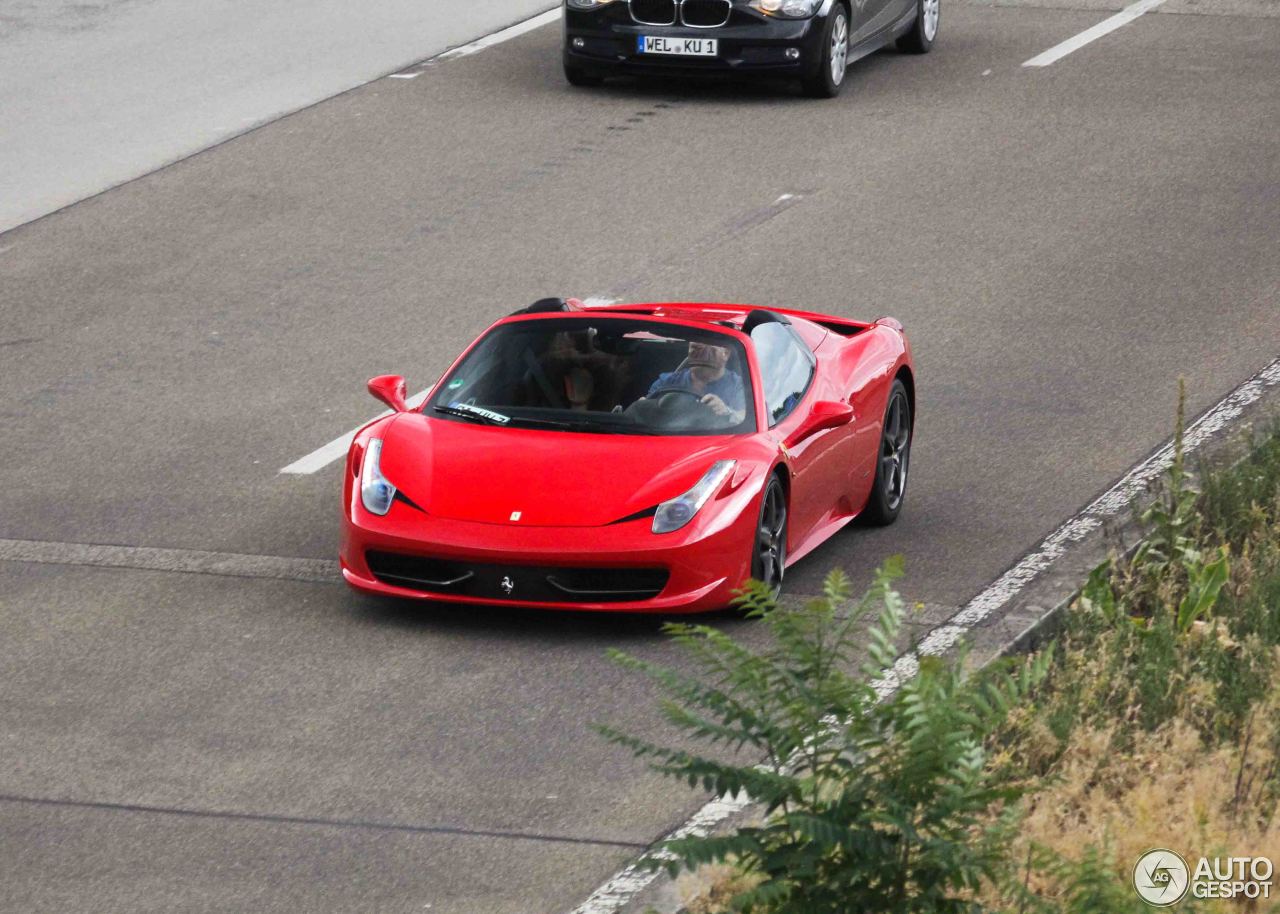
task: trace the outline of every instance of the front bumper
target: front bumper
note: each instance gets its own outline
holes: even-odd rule
[[[654,535],[649,517],[603,527],[524,527],[437,518],[398,502],[384,518],[371,515],[350,499],[344,512],[340,557],[341,573],[349,585],[361,591],[397,597],[468,604],[607,612],[698,612],[724,608],[748,578],[760,495],[743,487],[712,500],[686,528],[671,534]],[[593,599],[582,594],[584,580],[592,579],[591,569],[611,569],[666,573],[659,593],[640,599]],[[406,585],[403,569],[387,565],[387,554],[434,569],[417,577],[442,581],[465,578],[454,585],[437,586],[418,580]],[[559,587],[580,591],[560,599],[548,598]],[[503,578],[513,587],[504,598]]]
[[[645,25],[633,21],[627,0],[592,11],[564,9],[564,64],[593,75],[635,74],[672,75],[735,73],[798,77],[814,71],[821,64],[823,17],[797,20],[773,19],[736,3],[727,25],[709,28]],[[643,36],[710,39],[718,41],[717,57],[668,56],[639,53],[637,43]],[[788,51],[799,54],[798,58],[788,57]]]

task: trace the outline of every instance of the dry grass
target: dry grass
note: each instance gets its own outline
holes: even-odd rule
[[[1276,763],[1271,741],[1280,722],[1275,696],[1253,719],[1243,741],[1206,751],[1198,730],[1177,719],[1137,742],[1133,751],[1121,755],[1112,750],[1115,735],[1111,728],[1083,730],[1075,735],[1059,760],[1054,778],[1026,801],[1027,813],[1014,854],[1021,854],[1033,842],[1069,859],[1081,860],[1090,848],[1109,847],[1116,867],[1116,879],[1127,882],[1133,861],[1149,848],[1171,846],[1187,855],[1248,855],[1280,860],[1280,822],[1275,821],[1275,802],[1260,788],[1266,772]],[[1212,901],[1203,910],[1249,912],[1277,909],[1276,902]],[[1055,888],[1034,871],[1029,877],[1029,888],[1052,898]]]
[[[729,904],[733,897],[759,884],[761,878],[747,875],[728,864],[714,864],[701,867],[695,872],[682,874],[676,881],[676,888],[684,910],[691,914],[722,914],[731,910]]]

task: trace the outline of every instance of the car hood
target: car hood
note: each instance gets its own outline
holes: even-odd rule
[[[728,458],[735,439],[729,436],[662,436],[578,433],[536,429],[502,428],[431,418],[412,411],[398,416],[383,431],[382,469],[387,478],[428,515],[475,522],[528,526],[603,526],[645,510],[690,488],[716,460]]]

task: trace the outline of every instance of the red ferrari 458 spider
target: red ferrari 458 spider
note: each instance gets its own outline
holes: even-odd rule
[[[408,408],[401,376],[374,377],[368,389],[394,411],[359,430],[351,446],[344,475],[341,568],[347,582],[365,592],[444,601],[603,611],[693,612],[725,607],[750,577],[780,591],[785,569],[859,515],[879,525],[894,521],[904,502],[915,411],[914,367],[903,327],[890,317],[866,323],[797,310],[687,303],[586,306],[574,300],[544,299],[495,323],[460,356],[417,409]]]

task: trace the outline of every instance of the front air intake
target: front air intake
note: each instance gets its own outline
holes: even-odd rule
[[[666,568],[553,566],[482,563],[371,550],[366,553],[366,561],[375,578],[386,584],[422,592],[511,601],[551,603],[605,603],[649,600],[659,595],[667,583],[670,573]]]
[[[732,3],[728,0],[683,0],[680,7],[680,14],[681,20],[686,26],[705,28],[722,26],[728,22],[732,11]]]
[[[640,24],[665,26],[675,24],[677,18],[676,9],[676,0],[630,0],[630,9],[633,20]]]

